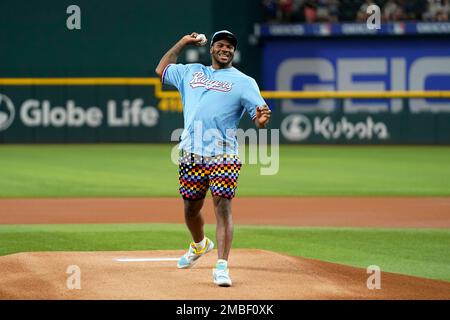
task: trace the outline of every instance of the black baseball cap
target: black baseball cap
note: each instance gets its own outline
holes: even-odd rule
[[[211,46],[216,42],[220,40],[226,39],[227,40],[236,48],[238,43],[237,39],[235,35],[229,31],[225,30],[220,30],[222,31],[218,31],[213,34],[211,42]]]

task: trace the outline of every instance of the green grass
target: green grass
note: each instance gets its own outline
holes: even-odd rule
[[[280,146],[279,173],[269,176],[260,174],[261,165],[247,164],[242,169],[237,192],[239,196],[295,196],[310,195],[325,196],[329,195],[358,196],[368,195],[391,196],[450,196],[450,147],[440,147],[416,146],[412,147],[352,146]],[[119,145],[98,144],[94,145],[0,145],[0,197],[87,197],[110,196],[178,196],[177,165],[170,162],[170,153],[173,146],[167,145]]]
[[[428,229],[368,229],[346,228],[306,228],[243,226],[236,226],[233,248],[257,248],[332,262],[366,268],[370,265],[377,265],[384,271],[450,281],[450,230]],[[88,251],[176,249],[185,248],[190,240],[186,226],[179,224],[91,224],[87,225],[0,225],[0,256],[17,252],[44,251]],[[215,237],[213,225],[206,225],[206,232],[211,237]]]

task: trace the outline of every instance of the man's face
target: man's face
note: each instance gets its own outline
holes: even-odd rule
[[[210,52],[213,60],[214,60],[221,66],[228,66],[232,61],[234,57],[235,48],[234,47],[228,40],[224,39],[222,40],[216,41],[210,49]]]

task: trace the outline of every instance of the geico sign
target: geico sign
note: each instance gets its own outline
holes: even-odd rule
[[[98,127],[103,123],[105,116],[100,108],[93,106],[89,108],[85,109],[76,105],[75,101],[71,100],[66,101],[65,106],[52,106],[49,100],[38,101],[34,99],[30,99],[23,102],[20,109],[20,118],[24,125],[32,127],[43,126],[61,127],[65,126],[72,127],[79,127],[83,126],[94,127]],[[139,126],[141,125],[150,127],[156,125],[158,120],[159,115],[157,109],[150,106],[144,107],[143,99],[136,99],[132,100],[124,100],[119,112],[116,101],[110,100],[107,105],[107,113],[106,118],[108,126],[115,127]]]
[[[411,62],[404,58],[339,58],[334,62],[325,58],[294,58],[286,59],[279,64],[276,73],[276,90],[299,90],[299,87],[293,87],[294,80],[299,78],[314,79],[305,81],[301,90],[310,91],[400,91],[404,90],[419,91],[426,90],[426,82],[437,81],[435,77],[446,78],[450,77],[450,56],[446,57],[421,57]],[[344,99],[344,109],[347,113],[362,111],[374,112],[387,111],[398,112],[402,110],[403,104],[402,99],[393,99],[389,101],[358,100]],[[305,112],[310,110],[330,112],[338,105],[335,99],[321,99],[314,103],[308,103],[285,99],[281,103],[286,112],[297,110],[300,106]],[[412,112],[431,111],[443,111],[450,112],[450,102],[441,100],[431,102],[425,99],[410,99],[410,108]]]
[[[331,117],[327,116],[322,118],[317,116],[311,121],[307,116],[298,114],[292,114],[283,120],[280,127],[282,133],[285,138],[290,141],[303,141],[314,135],[320,136],[327,140],[335,140],[341,138],[349,139],[370,140],[374,139],[385,140],[389,138],[389,134],[387,126],[382,122],[374,122],[372,117],[367,117],[365,121],[351,122],[345,117],[343,117],[337,121],[333,121]]]

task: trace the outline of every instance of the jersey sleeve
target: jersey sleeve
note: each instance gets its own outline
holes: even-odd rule
[[[187,70],[188,70],[188,65],[178,64],[168,64],[164,70],[162,76],[161,75],[161,80],[163,84],[168,84],[174,86],[179,90],[182,83]]]
[[[241,104],[249,114],[253,121],[256,117],[256,107],[259,106],[266,105],[265,100],[261,97],[260,91],[256,82],[254,79],[250,78],[246,85],[243,89],[243,93],[241,99]]]

